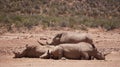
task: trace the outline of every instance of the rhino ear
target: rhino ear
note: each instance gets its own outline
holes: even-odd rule
[[[63,34],[62,32],[60,35],[59,33],[59,38],[61,38]]]
[[[47,54],[50,54],[48,49]]]
[[[63,33],[58,33],[60,34],[56,34],[55,38],[61,38],[62,34]]]
[[[27,49],[28,45],[28,44],[26,44],[25,46]]]
[[[59,33],[61,34],[58,34],[58,37],[61,38],[63,33]]]
[[[50,44],[47,40],[46,43],[46,45],[49,45]]]
[[[15,53],[17,52],[13,51],[14,54],[17,54]]]
[[[52,50],[48,50],[48,54],[51,54],[52,52]]]
[[[13,53],[16,55],[21,53],[19,52],[17,52],[13,51]]]

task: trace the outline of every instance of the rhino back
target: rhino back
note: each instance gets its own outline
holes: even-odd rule
[[[81,42],[81,43],[76,44],[78,45],[68,44],[61,44],[60,47],[62,47],[64,52],[63,52],[65,57],[67,58],[78,59],[79,59],[82,54],[82,52],[92,52],[93,50],[92,46],[88,43]]]
[[[83,42],[87,42],[87,39],[93,40],[88,36],[90,35],[83,33],[65,33],[61,36],[60,41],[62,43],[74,43]]]

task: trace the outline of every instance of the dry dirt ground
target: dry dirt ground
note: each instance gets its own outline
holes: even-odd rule
[[[115,56],[113,55],[109,57],[107,57],[107,60],[103,61],[105,60],[56,60],[48,59],[32,58],[18,58],[16,59],[12,57],[14,56],[12,52],[13,51],[20,49],[24,49],[24,46],[27,44],[31,44],[40,45],[35,41],[39,40],[44,43],[47,40],[45,39],[49,39],[53,37],[56,33],[63,32],[69,32],[71,31],[41,31],[38,33],[6,33],[0,36],[0,67],[120,67],[120,55]],[[87,32],[90,34],[94,41],[95,45],[98,49],[100,51],[106,53],[110,53],[108,52],[115,51],[120,52],[120,31],[113,31],[107,32],[90,30],[90,31]],[[85,32],[86,31],[81,31],[78,30],[74,31],[71,32]]]

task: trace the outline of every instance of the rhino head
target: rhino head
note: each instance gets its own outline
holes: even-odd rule
[[[22,58],[22,56],[20,52],[14,52],[13,50],[14,56],[14,58]]]
[[[97,53],[98,56],[97,57],[98,60],[105,60],[105,54],[101,53]]]
[[[54,37],[52,41],[49,45],[56,45],[60,44],[60,40],[62,36],[62,33],[58,34]]]

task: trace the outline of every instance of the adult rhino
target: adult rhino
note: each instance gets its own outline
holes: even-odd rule
[[[37,45],[39,46],[35,45],[26,45],[24,50],[20,51],[13,51],[14,55],[14,58],[20,58],[25,57],[34,58],[38,58],[42,55],[49,49],[54,48],[51,46],[43,46]]]
[[[73,44],[61,44],[57,46],[56,46],[52,49],[47,51],[46,53],[39,57],[43,58],[47,58],[60,59],[63,57],[67,58],[68,59],[80,59],[87,60],[91,59],[91,57],[95,58],[99,60],[105,60],[105,56],[101,53],[99,52],[94,48],[93,48],[91,44],[84,42],[79,42],[81,43]]]
[[[57,34],[54,38],[53,38],[51,43],[47,43],[50,45],[57,45],[67,43],[73,43],[73,44],[81,42],[85,42],[91,44],[95,49],[95,46],[94,46],[92,38],[87,34],[85,33],[78,33],[68,32],[65,32]]]

